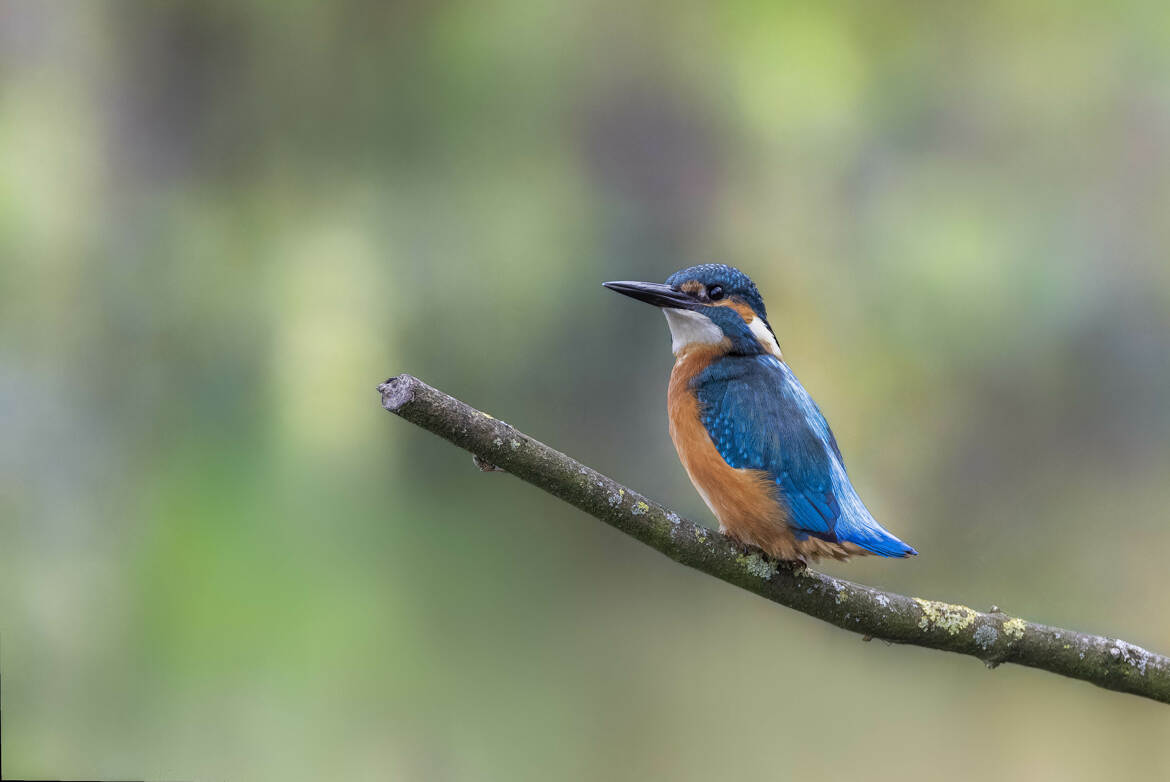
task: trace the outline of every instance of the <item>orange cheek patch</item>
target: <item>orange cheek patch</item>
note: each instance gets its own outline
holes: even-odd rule
[[[728,307],[736,311],[743,319],[745,323],[749,323],[756,317],[750,306],[743,302],[732,299],[724,299],[716,302],[712,302],[712,306],[719,306]]]

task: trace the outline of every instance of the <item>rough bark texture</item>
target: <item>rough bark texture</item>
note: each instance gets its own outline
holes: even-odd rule
[[[378,386],[384,408],[472,453],[479,468],[504,470],[546,491],[684,564],[778,603],[866,637],[971,655],[992,667],[1005,662],[1019,664],[1090,682],[1105,688],[1170,703],[1170,659],[1121,640],[1037,624],[999,612],[985,613],[963,606],[891,593],[825,575],[792,563],[772,561],[758,552],[748,553],[723,535],[691,522],[651,500],[488,415],[404,373]]]

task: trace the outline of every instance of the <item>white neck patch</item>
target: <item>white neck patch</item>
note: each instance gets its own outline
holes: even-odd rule
[[[672,352],[677,355],[687,347],[693,344],[719,344],[724,338],[723,332],[709,317],[693,311],[669,308],[663,308],[663,312],[670,328],[672,339]]]
[[[774,336],[761,318],[753,318],[748,324],[750,330],[760,344],[770,353],[777,358],[784,360],[779,346]]]

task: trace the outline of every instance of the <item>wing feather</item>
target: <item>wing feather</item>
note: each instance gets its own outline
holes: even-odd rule
[[[721,456],[731,467],[764,470],[773,477],[790,512],[790,525],[800,532],[834,540],[842,511],[834,484],[833,459],[840,459],[838,446],[820,410],[785,365],[771,356],[729,356],[714,363],[694,380],[703,423]]]

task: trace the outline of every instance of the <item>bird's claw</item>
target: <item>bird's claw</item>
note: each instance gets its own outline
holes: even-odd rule
[[[478,469],[484,472],[505,472],[507,471],[486,460],[475,454],[473,454],[473,462]]]

